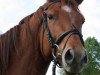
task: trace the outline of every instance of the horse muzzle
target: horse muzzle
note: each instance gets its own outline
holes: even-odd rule
[[[78,54],[77,52],[74,51],[76,50],[70,49],[66,50],[64,50],[62,54],[62,65],[66,72],[70,74],[68,75],[74,75],[79,74],[82,70],[82,69],[87,63],[87,54],[86,50],[82,50],[84,51]]]

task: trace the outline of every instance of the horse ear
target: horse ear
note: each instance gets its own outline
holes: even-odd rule
[[[81,4],[83,1],[84,0],[74,0],[79,4]]]
[[[53,2],[53,0],[47,0],[47,2]]]

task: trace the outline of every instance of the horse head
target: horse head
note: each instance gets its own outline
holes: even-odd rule
[[[80,4],[81,4],[83,0],[47,0],[47,3],[45,4],[44,11],[42,15],[43,21],[43,29],[41,34],[43,34],[42,38],[41,41],[42,39],[41,45],[42,43],[42,54],[43,54],[45,59],[52,57],[52,59],[56,61],[57,63],[58,64],[63,67],[66,72],[70,74],[76,74],[80,73],[84,65],[87,64],[87,52],[85,48],[84,47],[84,43],[82,35],[82,26],[85,21],[85,20],[84,16],[83,16],[78,8]]]

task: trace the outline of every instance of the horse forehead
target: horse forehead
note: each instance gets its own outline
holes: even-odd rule
[[[62,7],[63,10],[69,13],[72,11],[71,7],[70,7],[67,5],[66,5]]]

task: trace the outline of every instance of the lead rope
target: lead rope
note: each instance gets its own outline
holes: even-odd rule
[[[52,69],[52,75],[56,75],[56,67],[57,63],[54,59]]]
[[[53,62],[52,71],[52,75],[56,75],[56,71],[57,59],[55,55],[55,50],[54,48],[52,52],[53,58]]]

